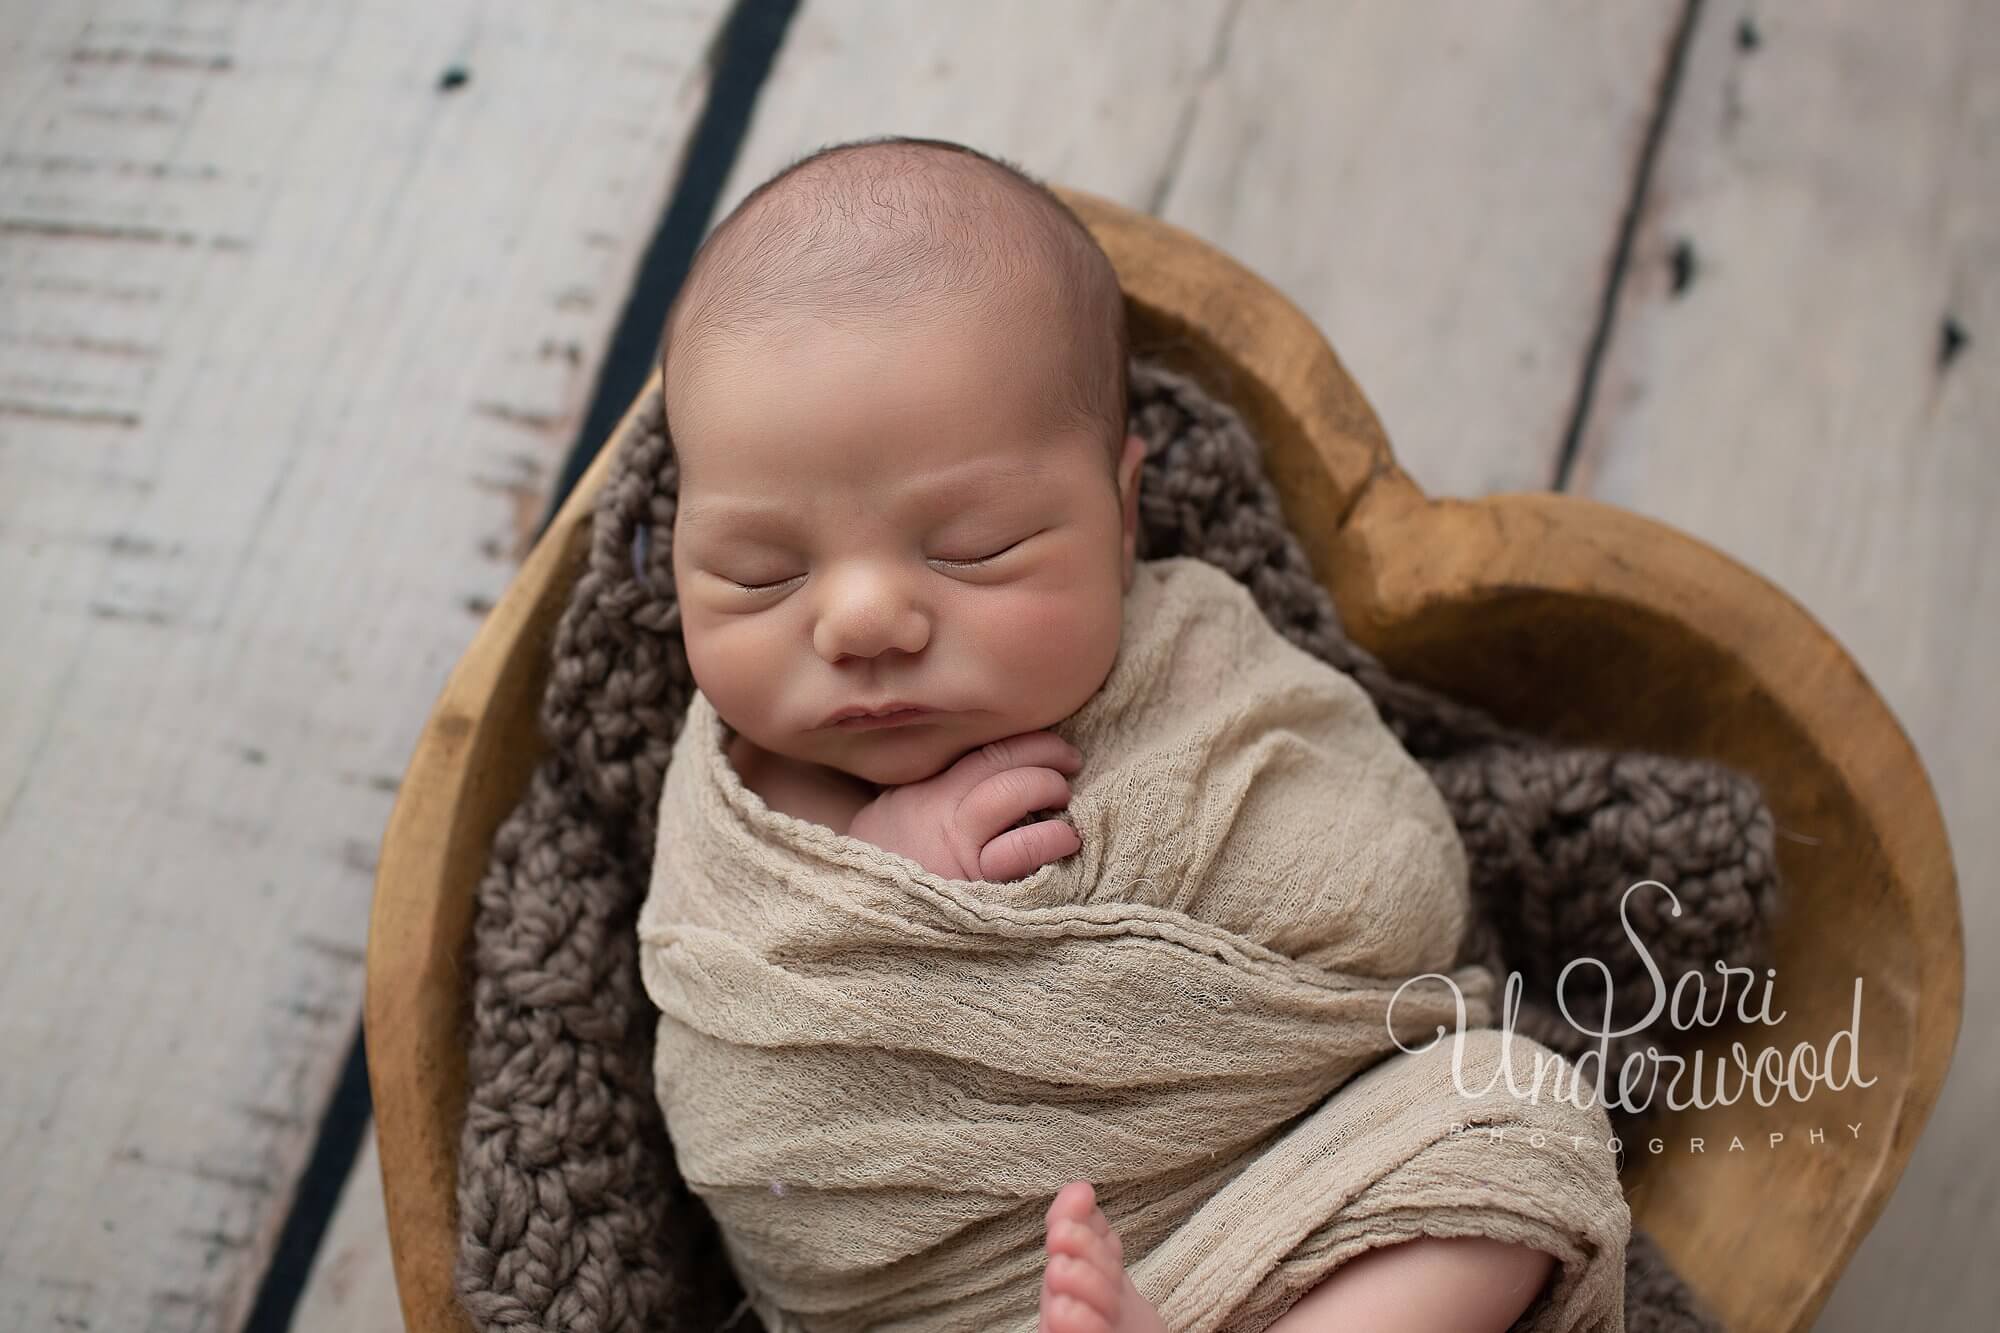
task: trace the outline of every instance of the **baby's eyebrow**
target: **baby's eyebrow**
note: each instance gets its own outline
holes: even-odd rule
[[[677,521],[683,530],[768,519],[780,518],[787,512],[786,507],[768,502],[721,502],[696,498],[682,500],[678,510]]]
[[[898,500],[947,499],[975,485],[1019,485],[1043,479],[1051,468],[1048,458],[1039,451],[1025,451],[998,458],[991,458],[956,467],[899,489]],[[791,507],[773,501],[754,499],[723,499],[693,496],[682,499],[678,513],[678,522],[684,532],[699,528],[781,522],[790,516]]]

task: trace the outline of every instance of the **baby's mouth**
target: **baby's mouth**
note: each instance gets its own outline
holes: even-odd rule
[[[838,708],[825,716],[819,725],[825,727],[851,720],[887,718],[905,713],[931,713],[938,711],[916,700],[892,696],[878,699],[871,703],[855,703]]]
[[[929,719],[937,714],[935,710],[917,706],[910,706],[863,713],[850,713],[836,718],[826,725],[834,730],[853,731],[900,726]]]

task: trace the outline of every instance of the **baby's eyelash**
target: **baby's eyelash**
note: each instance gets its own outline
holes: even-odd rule
[[[952,560],[941,558],[933,558],[932,563],[941,564],[959,568],[969,568],[983,565],[998,559],[1022,544],[1028,539],[1024,538],[990,554],[967,560]],[[746,584],[733,580],[726,580],[736,588],[747,593],[765,592],[782,587],[806,576],[798,575],[786,579],[760,584]]]
[[[761,592],[781,587],[805,576],[801,575],[764,584],[744,584],[729,580],[735,587],[747,592]]]
[[[940,558],[936,559],[935,563],[964,567],[981,565],[997,559],[1022,544],[1018,541],[987,555],[967,560],[951,560]]]

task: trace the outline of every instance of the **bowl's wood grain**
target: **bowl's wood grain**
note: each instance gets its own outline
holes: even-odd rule
[[[1848,655],[1804,609],[1751,571],[1690,537],[1616,507],[1558,494],[1507,494],[1470,502],[1427,499],[1397,465],[1374,414],[1311,322],[1260,279],[1187,233],[1089,196],[1065,192],[1113,257],[1132,310],[1135,349],[1188,369],[1239,408],[1263,441],[1291,523],[1354,637],[1396,671],[1556,738],[1718,758],[1755,776],[1776,812],[1789,906],[1776,931],[1778,1027],[1712,1033],[1706,1050],[1825,1042],[1848,1024],[1855,977],[1863,977],[1862,1069],[1874,1086],[1761,1108],[1752,1103],[1669,1116],[1658,1132],[1664,1151],[1629,1144],[1628,1194],[1635,1214],[1734,1331],[1806,1329],[1895,1184],[1941,1087],[1960,1019],[1964,963],[1954,874],[1938,804],[1906,735]],[[367,1040],[391,1239],[406,1322],[424,1333],[467,1327],[452,1297],[457,1139],[464,1109],[465,948],[490,842],[543,748],[536,721],[553,631],[589,535],[590,507],[614,452],[607,446],[565,504],[447,682],[406,775],[382,848],[368,949]]]

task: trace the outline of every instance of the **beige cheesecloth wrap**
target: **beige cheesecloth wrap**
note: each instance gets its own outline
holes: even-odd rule
[[[1505,1040],[1524,1090],[1541,1046],[1494,1029],[1495,977],[1479,966],[1450,969],[1470,913],[1465,852],[1441,796],[1352,679],[1284,640],[1240,583],[1202,560],[1180,557],[1138,563],[1114,668],[1098,693],[1055,729],[1084,754],[1067,811],[1082,850],[1011,884],[946,880],[899,856],[771,809],[743,785],[725,756],[727,726],[696,691],[665,777],[652,879],[638,922],[642,981],[660,1011],[654,1081],[681,1173],[718,1220],[730,1264],[768,1330],[1033,1330],[1047,1205],[1067,1180],[1092,1180],[1136,1285],[1175,1331],[1262,1330],[1336,1266],[1364,1250],[1422,1235],[1495,1237],[1552,1252],[1561,1267],[1517,1329],[1622,1331],[1629,1213],[1616,1176],[1607,1115],[1551,1096],[1515,1096],[1499,1073]],[[1448,973],[1464,998],[1464,1037],[1451,988],[1426,973]]]

